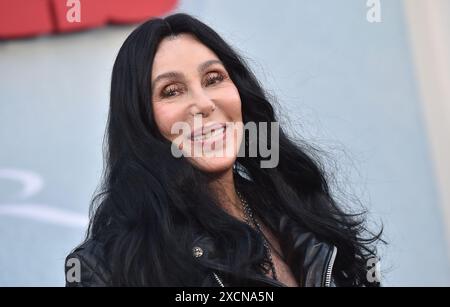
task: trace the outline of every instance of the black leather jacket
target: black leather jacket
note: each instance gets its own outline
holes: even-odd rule
[[[301,276],[296,276],[300,280],[300,284],[307,287],[335,286],[333,275],[333,266],[337,251],[336,247],[324,242],[318,241],[311,233],[298,235],[295,245],[300,246],[303,260],[298,262],[297,267],[291,268],[294,275],[298,275],[302,272]],[[92,240],[88,240],[77,248],[67,256],[65,269],[66,273],[66,286],[75,287],[110,286],[110,274],[101,243]],[[220,264],[215,257],[214,248],[214,244],[210,238],[206,236],[198,236],[193,243],[193,247],[196,251],[192,257],[205,257],[211,268],[210,272],[206,272],[201,286],[210,287],[219,287],[236,286],[222,277],[227,275],[228,269],[225,265]],[[285,285],[262,274],[255,274],[245,284],[251,286],[283,286]],[[74,269],[74,265],[79,265],[78,278]]]

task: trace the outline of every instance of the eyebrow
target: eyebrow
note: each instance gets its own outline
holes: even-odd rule
[[[184,75],[182,73],[175,71],[171,71],[159,75],[154,79],[151,86],[152,91],[153,93],[156,83],[164,79],[184,79]],[[206,61],[198,66],[198,69],[197,69],[200,74],[204,72],[208,67],[214,64],[223,64],[220,60],[214,59],[215,60],[210,60]]]
[[[216,59],[214,60],[209,60],[199,65],[198,70],[199,73],[203,73],[208,67],[214,64],[223,64],[220,60],[216,60]]]

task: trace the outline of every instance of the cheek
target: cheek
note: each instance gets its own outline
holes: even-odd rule
[[[225,97],[222,99],[218,99],[218,103],[221,109],[231,121],[242,121],[241,106],[241,102],[239,92],[235,86],[231,86],[226,88],[223,88],[220,94],[221,97]]]
[[[175,107],[177,106],[166,104],[167,105],[156,103],[153,106],[154,118],[159,130],[163,136],[167,139],[171,141],[175,139],[176,135],[172,135],[171,130],[172,126],[177,122],[182,122],[184,113],[182,109]]]

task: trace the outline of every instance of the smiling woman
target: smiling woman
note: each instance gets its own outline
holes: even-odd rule
[[[312,154],[289,138],[281,127],[277,134],[259,133],[264,124],[277,122],[272,106],[255,77],[232,48],[213,29],[187,14],[175,14],[162,19],[152,19],[138,27],[126,40],[119,52],[112,73],[110,107],[106,137],[105,170],[101,190],[92,203],[93,212],[86,240],[67,257],[66,276],[68,286],[370,286],[379,284],[367,278],[367,262],[375,257],[375,243],[381,234],[371,235],[364,226],[364,216],[344,212],[331,195],[324,172]],[[259,150],[253,155],[239,155],[238,151],[250,152],[253,144],[261,142],[277,147],[279,151],[279,163],[270,168],[260,167],[263,156]],[[257,134],[245,134],[243,126],[253,123]],[[228,149],[226,156],[213,154],[224,148]],[[182,153],[179,157],[171,154],[174,146]],[[173,128],[181,123],[188,127],[182,131]],[[199,149],[199,155],[192,155],[192,149]],[[264,136],[254,140],[253,135]]]
[[[194,128],[188,136],[188,143],[182,137],[177,145],[188,154],[188,159],[199,169],[208,173],[216,173],[227,171],[227,182],[231,183],[232,169],[241,141],[242,131],[236,130],[228,133],[229,139],[225,138],[228,127],[239,128],[232,123],[242,123],[241,102],[238,90],[229,76],[223,64],[214,52],[201,43],[191,34],[181,34],[174,36],[169,36],[163,39],[159,45],[155,55],[151,74],[155,77],[152,83],[152,103],[154,119],[162,136],[173,143],[180,133],[173,133],[173,128],[176,123],[187,123]],[[225,139],[221,146],[214,146],[214,150],[222,150],[228,145],[233,147],[233,151],[227,155],[206,157],[205,150],[215,145],[217,140]],[[198,146],[200,155],[195,155],[192,148]],[[198,122],[194,121],[198,115]]]

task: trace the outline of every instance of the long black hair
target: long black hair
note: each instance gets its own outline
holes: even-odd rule
[[[208,186],[209,175],[198,170],[184,158],[177,158],[171,155],[170,142],[162,137],[155,123],[152,112],[151,74],[153,61],[159,43],[165,37],[189,32],[214,52],[223,63],[240,94],[242,105],[243,123],[277,122],[275,111],[266,94],[242,58],[213,29],[188,14],[176,14],[163,18],[154,18],[142,24],[130,34],[120,49],[113,67],[108,121],[104,142],[105,163],[102,181],[91,205],[91,218],[86,240],[92,239],[103,243],[112,275],[111,284],[123,286],[194,286],[200,282],[209,264],[192,258],[192,242],[199,233],[207,234],[216,244],[218,254],[234,275],[238,277],[261,268],[265,258],[262,240],[252,228],[227,214],[219,204],[217,196]],[[238,190],[245,196],[255,212],[277,237],[289,265],[302,260],[293,238],[304,232],[312,233],[318,238],[336,246],[338,251],[334,272],[343,285],[370,285],[366,279],[366,261],[375,254],[374,244],[380,237],[366,231],[364,215],[345,213],[332,197],[323,166],[306,147],[292,140],[280,126],[279,143],[279,165],[274,168],[261,168],[260,162],[265,159],[259,154],[255,157],[238,157],[233,172]],[[242,146],[249,147],[249,137],[245,134]],[[301,270],[293,273],[302,275]]]

